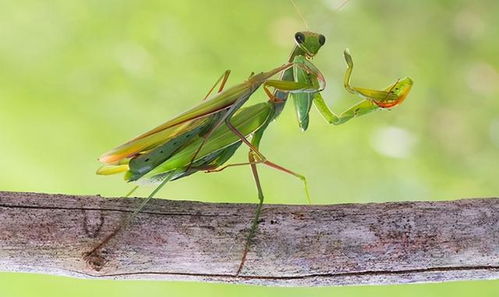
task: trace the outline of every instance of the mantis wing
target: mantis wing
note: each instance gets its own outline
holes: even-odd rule
[[[271,104],[267,102],[257,104],[240,110],[232,117],[231,122],[243,135],[248,136],[262,126],[270,115],[273,108]],[[153,177],[174,170],[181,170],[187,167],[191,164],[192,158],[202,141],[202,137],[199,136],[187,145],[187,146],[176,152],[172,156],[162,163],[154,168],[144,175],[145,180]],[[207,156],[216,152],[224,149],[242,140],[232,132],[225,124],[216,129],[197,155],[195,162],[202,159]],[[133,177],[129,175],[125,178],[129,180]]]
[[[246,82],[228,89],[211,97],[183,113],[149,131],[142,134],[102,155],[99,159],[100,162],[107,164],[114,164],[135,155],[151,149],[160,144],[172,139],[186,131],[200,125],[205,125],[209,120],[209,116],[226,109],[232,105],[238,98],[248,92],[252,92],[250,84]]]

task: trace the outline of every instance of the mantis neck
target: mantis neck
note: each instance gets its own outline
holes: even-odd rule
[[[274,112],[273,116],[270,117],[272,120],[278,117],[282,111],[286,103],[288,97],[288,93],[279,91],[275,91],[274,96],[282,100],[282,102],[278,103],[273,102],[274,108]],[[302,49],[295,45],[288,59],[289,63],[293,62],[296,56],[305,55],[305,53]],[[290,81],[294,80],[293,69],[294,68],[289,68],[283,72],[280,78],[281,80]]]
[[[305,55],[305,52],[299,47],[295,45],[295,46],[292,51],[288,60],[288,62],[293,62],[294,58],[297,56],[301,56]]]

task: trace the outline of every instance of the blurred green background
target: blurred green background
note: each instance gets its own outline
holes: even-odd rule
[[[0,190],[120,196],[132,188],[119,177],[96,176],[97,158],[101,153],[154,126],[198,102],[225,69],[233,69],[229,85],[243,80],[252,72],[268,70],[285,62],[293,44],[293,33],[306,28],[289,1],[195,1],[131,1],[121,0],[53,1],[19,0],[0,1]],[[356,64],[352,84],[365,87],[382,88],[402,76],[410,75],[415,81],[414,89],[404,104],[392,111],[377,112],[337,127],[328,125],[313,109],[310,128],[305,134],[299,130],[291,104],[268,130],[260,148],[270,159],[308,176],[314,203],[369,202],[412,200],[448,200],[469,197],[497,196],[499,192],[499,73],[499,38],[499,1],[369,1],[353,0],[345,4],[343,0],[315,1],[295,0],[312,30],[323,33],[328,39],[314,62],[325,74],[328,84],[325,96],[335,111],[342,111],[357,100],[342,89],[342,78],[345,67],[341,51],[348,46]],[[188,295],[219,296],[223,294],[289,296],[499,296],[499,282],[469,282],[400,286],[291,289],[192,283],[88,281],[48,276],[4,273],[0,275],[0,297],[32,296],[183,296]],[[218,202],[257,202],[255,190],[249,168],[235,168],[216,174],[197,174],[170,184],[160,193],[160,197]],[[263,167],[261,171],[267,203],[305,203],[301,182]],[[233,161],[245,161],[246,149],[240,149]],[[265,101],[264,93],[258,93],[251,102]],[[151,190],[146,188],[138,192],[143,196]]]

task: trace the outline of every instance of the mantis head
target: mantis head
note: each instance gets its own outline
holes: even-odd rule
[[[295,41],[298,48],[302,50],[307,58],[313,58],[317,53],[321,47],[325,44],[325,36],[321,34],[307,31],[297,32],[295,35]]]
[[[406,77],[396,81],[396,82],[387,88],[386,87],[387,94],[384,98],[375,100],[373,102],[382,108],[390,108],[402,103],[409,93],[413,85],[413,81],[410,77]]]

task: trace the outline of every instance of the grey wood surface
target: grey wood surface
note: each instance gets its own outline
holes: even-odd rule
[[[499,279],[499,198],[468,199],[434,202],[409,202],[302,206],[292,205],[265,205],[257,234],[241,274],[236,276],[245,240],[256,204],[219,204],[183,201],[153,200],[129,227],[106,245],[95,258],[85,259],[84,255],[118,225],[139,203],[139,199],[112,199],[95,196],[81,196],[28,193],[0,192],[0,271],[30,272],[88,278],[183,280],[291,286],[315,286],[433,282],[459,280]]]

